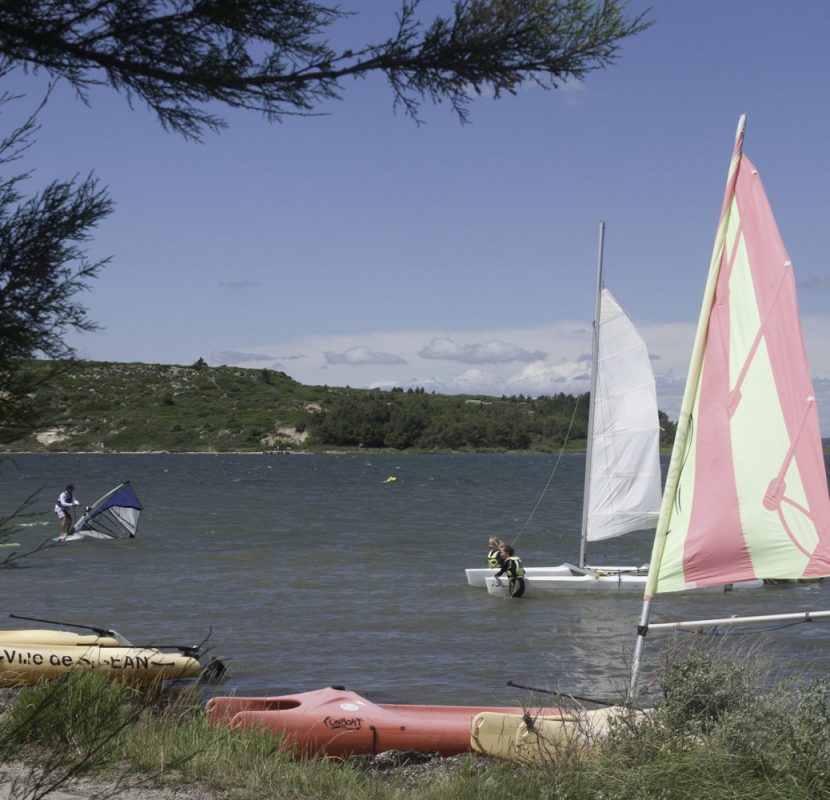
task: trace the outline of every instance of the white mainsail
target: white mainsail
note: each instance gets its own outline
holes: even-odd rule
[[[661,496],[661,476],[659,460],[659,422],[655,382],[646,345],[627,316],[611,293],[603,287],[605,223],[601,221],[599,233],[596,308],[593,330],[592,369],[579,566],[584,571],[587,564],[587,543],[616,537],[626,533],[655,527]],[[628,567],[627,572],[637,571],[635,567]],[[563,588],[553,583],[549,588]]]
[[[590,472],[586,516],[586,537],[588,541],[600,541],[631,532],[655,527],[662,494],[659,455],[659,424],[655,380],[645,343],[614,297],[607,289],[602,289],[599,325],[596,391],[592,399]]]

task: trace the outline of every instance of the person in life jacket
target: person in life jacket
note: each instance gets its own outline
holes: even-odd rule
[[[75,506],[81,505],[73,496],[74,486],[70,483],[59,496],[54,509],[59,519],[61,539],[65,539],[69,534],[72,524],[71,510]]]
[[[499,538],[495,537],[490,537],[488,543],[487,566],[493,568],[501,568],[503,561],[500,551],[501,546],[503,544]]]
[[[502,544],[500,550],[500,554],[503,560],[500,570],[496,573],[495,577],[498,578],[503,574],[507,574],[509,581],[509,593],[512,598],[520,598],[523,594],[525,590],[525,572],[521,559],[516,555],[513,547],[508,544]]]

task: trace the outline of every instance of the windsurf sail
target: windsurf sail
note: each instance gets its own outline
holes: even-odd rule
[[[595,363],[596,380],[591,411],[590,465],[587,490],[586,535],[588,541],[599,541],[634,531],[655,527],[661,502],[661,473],[659,459],[659,423],[655,381],[645,343],[617,301],[607,289],[601,291],[597,352]]]
[[[646,600],[656,593],[759,579],[797,579],[830,575],[830,505],[815,397],[802,336],[792,264],[783,243],[757,170],[742,151],[745,117],[739,125],[696,338],[652,554]]]
[[[689,371],[661,507],[632,662],[630,694],[636,696],[644,640],[648,632],[653,596],[657,593],[761,579],[794,579],[830,576],[830,505],[815,396],[802,337],[792,264],[781,239],[757,169],[743,153],[745,115],[739,123]],[[782,614],[698,621],[696,625],[776,621]],[[674,629],[678,623],[659,623],[654,629]]]
[[[98,538],[127,538],[136,536],[139,517],[143,507],[129,481],[120,484],[96,501],[74,525],[72,532]]]

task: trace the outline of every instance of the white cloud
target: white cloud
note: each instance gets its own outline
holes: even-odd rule
[[[506,381],[506,395],[521,394],[534,396],[564,392],[569,393],[579,393],[587,391],[590,387],[590,372],[586,370],[586,365],[582,359],[566,360],[556,364],[549,364],[542,361],[538,361],[528,365],[522,369],[520,373],[510,376]]]
[[[498,376],[490,372],[476,368],[470,368],[453,378],[451,384],[454,388],[454,393],[485,394],[491,394],[494,387],[499,385]]]
[[[374,388],[422,388],[440,393],[466,393],[496,396],[521,394],[533,396],[560,392],[573,393],[588,391],[590,379],[586,353],[590,351],[590,328],[581,322],[567,321],[536,327],[466,331],[423,330],[367,332],[334,336],[308,336],[276,343],[244,344],[239,351],[225,351],[251,355],[249,367],[261,368],[263,353],[302,353],[306,356],[291,362],[284,371],[301,383]],[[678,416],[696,326],[692,322],[664,324],[647,323],[637,326],[649,349],[657,386],[659,407],[675,420]],[[802,321],[824,431],[830,436],[830,317],[804,316]],[[525,353],[535,353],[542,356],[524,364],[513,361],[468,362],[424,357],[437,340],[455,344],[447,352],[460,352],[458,348],[468,347],[479,356],[494,350],[474,349],[489,342],[510,343],[509,347]],[[457,345],[459,341],[477,342],[481,345]],[[543,345],[547,355],[535,349]],[[378,358],[393,355],[385,362]]]
[[[418,353],[419,357],[429,359],[455,361],[472,364],[490,364],[514,362],[514,361],[527,362],[544,359],[547,355],[540,351],[530,352],[514,344],[498,340],[490,340],[473,344],[465,345],[460,344],[450,338],[442,337],[434,337],[431,342]]]
[[[325,364],[332,365],[348,365],[353,366],[403,364],[407,362],[399,356],[389,353],[369,351],[368,347],[356,346],[342,352],[324,351]]]
[[[212,365],[235,365],[252,361],[273,361],[276,357],[268,354],[252,352],[245,352],[229,350],[222,350],[220,351],[213,351],[210,355],[209,360]]]

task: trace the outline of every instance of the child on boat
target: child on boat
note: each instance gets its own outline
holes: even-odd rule
[[[499,538],[495,537],[490,537],[488,541],[488,546],[487,563],[488,567],[499,568],[503,565],[503,559],[500,552],[500,549],[503,544]]]

